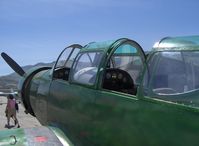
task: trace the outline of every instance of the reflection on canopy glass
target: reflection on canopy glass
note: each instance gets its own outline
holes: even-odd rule
[[[199,51],[177,51],[175,52],[169,51],[165,52],[158,52],[153,55],[149,62],[149,70],[148,74],[145,74],[145,83],[144,81],[145,89],[145,93],[149,96],[153,96],[171,101],[181,102],[184,103],[188,103],[197,102],[196,95],[196,91],[198,95],[199,83]],[[191,97],[185,97],[188,93],[190,94],[191,92]],[[182,95],[184,94],[185,96]]]

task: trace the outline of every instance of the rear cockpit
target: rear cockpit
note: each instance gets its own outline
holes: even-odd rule
[[[150,97],[154,97],[169,101],[186,104],[190,104],[199,105],[198,99],[199,87],[199,47],[199,36],[194,36],[190,37],[186,37],[166,38],[155,44],[153,49],[149,56],[148,63],[148,71],[145,72],[144,83],[144,94]]]

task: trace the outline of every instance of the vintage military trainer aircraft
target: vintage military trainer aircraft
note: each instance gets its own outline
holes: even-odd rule
[[[1,54],[4,59],[21,77],[19,85],[19,96],[21,96],[26,112],[36,117],[44,126],[35,128],[17,129],[0,132],[0,143],[21,146],[42,144],[45,145],[66,145],[89,146],[137,146],[182,145],[199,145],[199,50],[199,36],[192,36],[188,37],[172,37],[165,38],[156,43],[146,58],[141,46],[136,42],[132,40],[123,38],[115,41],[97,42],[93,42],[83,47],[80,45],[72,45],[64,49],[59,56],[53,68],[45,67],[30,69],[27,73],[12,59],[5,53]]]

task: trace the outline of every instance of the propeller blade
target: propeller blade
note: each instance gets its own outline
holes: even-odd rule
[[[26,73],[25,72],[13,59],[6,54],[7,53],[2,52],[1,55],[3,58],[12,69],[21,76],[22,76]]]

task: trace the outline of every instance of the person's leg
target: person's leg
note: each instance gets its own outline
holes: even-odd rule
[[[13,115],[11,117],[13,120],[16,126],[16,121]]]
[[[7,114],[7,126],[9,129],[10,125],[10,114]]]
[[[13,113],[13,116],[15,124],[16,126],[18,123],[18,129],[20,126],[18,120],[16,116],[16,112],[14,115]]]

